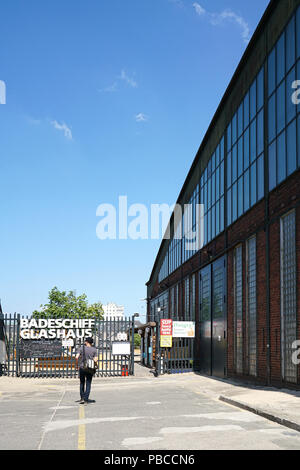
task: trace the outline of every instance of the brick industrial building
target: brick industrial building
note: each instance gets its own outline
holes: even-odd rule
[[[300,79],[300,0],[272,0],[254,34],[217,110],[193,163],[177,201],[182,207],[186,204],[204,204],[204,245],[200,250],[188,251],[186,247],[187,240],[176,236],[178,230],[173,212],[169,225],[171,238],[162,241],[147,287],[148,291],[148,322],[157,321],[160,317],[196,321],[196,332],[189,358],[189,365],[202,373],[222,377],[237,377],[259,383],[300,388],[300,368],[292,358],[295,348],[295,341],[300,338],[300,125],[300,105],[296,105],[294,82]],[[197,229],[197,221],[193,212],[193,217],[183,218],[184,233]],[[177,347],[187,353],[187,343],[178,342]],[[171,357],[171,349],[166,356]]]

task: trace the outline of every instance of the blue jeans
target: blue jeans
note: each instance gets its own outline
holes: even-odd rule
[[[81,399],[85,400],[83,401],[88,401],[91,389],[91,386],[93,375],[88,373],[82,369],[80,367],[79,371],[80,385],[80,393]]]

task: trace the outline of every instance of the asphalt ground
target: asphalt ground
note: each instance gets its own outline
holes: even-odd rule
[[[47,382],[39,387],[26,379],[26,386],[0,392],[0,415],[1,419],[0,450],[124,450],[285,450],[300,450],[300,433],[279,425],[247,411],[241,410],[218,400],[213,396],[198,389],[195,381],[187,378],[166,377],[158,378],[146,378],[97,380],[92,384],[91,401],[88,405],[79,405],[79,380],[68,381],[59,385]]]

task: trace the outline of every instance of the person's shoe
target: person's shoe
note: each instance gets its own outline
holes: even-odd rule
[[[86,405],[90,402],[87,400],[85,400],[84,403]]]
[[[85,402],[82,398],[79,402],[79,404],[85,404]]]

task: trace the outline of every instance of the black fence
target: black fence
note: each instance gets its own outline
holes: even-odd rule
[[[77,377],[78,373],[76,361],[76,355],[82,343],[81,339],[72,339],[72,345],[67,345],[60,339],[46,339],[34,340],[21,338],[21,318],[26,318],[16,314],[0,316],[0,375],[24,377],[63,377],[68,378]],[[98,365],[96,376],[101,377],[134,375],[134,318],[125,318],[121,317],[108,320],[96,320],[93,329],[94,345],[97,349]],[[126,345],[126,354],[122,350],[118,355],[117,347]]]

